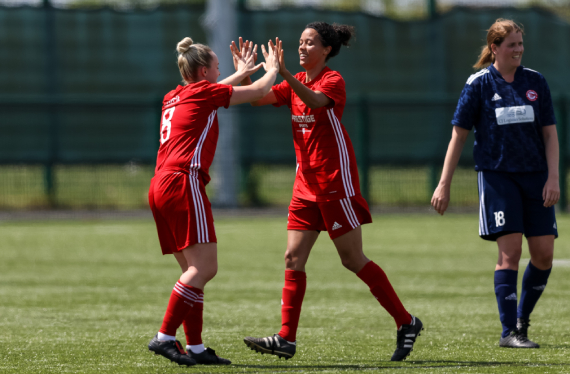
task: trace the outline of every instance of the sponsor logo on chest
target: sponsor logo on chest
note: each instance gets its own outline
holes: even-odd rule
[[[522,106],[502,107],[495,109],[495,112],[498,125],[506,125],[518,123],[523,123],[534,122],[535,117],[533,107],[530,105],[526,105]]]
[[[314,123],[315,121],[314,115],[292,115],[292,121],[296,123],[307,123],[311,122]]]

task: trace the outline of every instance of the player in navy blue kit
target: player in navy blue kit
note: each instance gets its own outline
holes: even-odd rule
[[[480,206],[479,234],[483,239],[497,242],[499,251],[494,279],[497,302],[503,330],[499,346],[515,348],[538,348],[539,345],[529,340],[527,334],[530,314],[545,288],[552,267],[554,240],[558,235],[554,209],[560,195],[558,166],[559,150],[553,107],[547,82],[539,72],[521,66],[523,51],[523,29],[511,20],[498,19],[488,31],[487,41],[474,68],[481,69],[469,78],[462,92],[452,121],[453,131],[444,164],[441,179],[433,195],[431,203],[437,212],[443,215],[449,203],[451,180],[469,131],[474,128],[475,140],[474,151],[475,169],[478,173],[478,183]],[[527,238],[531,258],[523,276],[521,297],[517,309],[517,284],[518,266],[522,251],[522,234]]]

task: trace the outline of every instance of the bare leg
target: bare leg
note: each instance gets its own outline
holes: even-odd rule
[[[287,249],[285,255],[285,266],[287,270],[305,271],[305,267],[312,248],[318,237],[319,233],[316,231],[288,230],[288,236]]]
[[[333,240],[334,243],[341,260],[343,266],[354,273],[358,273],[370,260],[364,255],[362,245],[362,233],[361,226],[358,226],[357,228]]]
[[[518,271],[519,263],[522,251],[522,233],[514,233],[499,237],[497,241],[499,253],[498,254],[498,258],[495,270],[503,270],[508,269]]]
[[[536,236],[527,238],[531,260],[532,264],[537,268],[541,270],[546,270],[551,268],[552,266],[554,247],[554,235],[548,235],[544,236]]]
[[[181,283],[203,290],[207,282],[211,280],[216,275],[218,267],[217,262],[217,243],[205,243],[201,244],[196,244],[186,248],[181,252],[186,260],[188,267],[187,269],[180,278]]]

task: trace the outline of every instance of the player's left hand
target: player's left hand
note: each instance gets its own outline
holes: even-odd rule
[[[279,65],[279,74],[283,76],[283,74],[288,71],[287,70],[285,66],[284,56],[284,52],[282,46],[282,41],[277,37],[274,45],[272,40],[269,41],[269,45],[277,50]]]
[[[261,68],[263,64],[254,65],[257,60],[257,45],[253,45],[253,42],[246,40],[244,44],[243,38],[239,36],[239,49],[233,40],[231,46],[230,44],[230,49],[232,53],[234,68],[238,71],[243,72],[247,76],[251,75]]]
[[[559,182],[558,178],[553,178],[549,177],[546,182],[544,187],[542,195],[544,202],[544,207],[550,207],[554,205],[558,202],[560,195],[560,191]]]

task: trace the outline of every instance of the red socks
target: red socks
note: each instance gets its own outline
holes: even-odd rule
[[[285,283],[282,293],[282,327],[279,335],[286,340],[291,342],[296,341],[296,333],[298,326],[302,304],[306,288],[306,272],[291,270],[285,270]],[[371,292],[394,319],[398,327],[402,325],[411,323],[411,316],[405,309],[391,285],[384,271],[376,264],[370,260],[356,275],[369,286]]]
[[[282,327],[279,335],[286,340],[292,342],[296,341],[296,333],[298,326],[302,304],[306,288],[306,273],[301,271],[289,270],[285,270],[285,284],[282,293],[282,306],[281,310],[282,318]]]
[[[401,302],[383,270],[376,264],[373,261],[369,261],[356,275],[369,286],[371,292],[380,303],[394,319],[398,328],[402,325],[411,323],[411,317]]]
[[[203,343],[201,337],[203,322],[203,303],[195,303],[193,308],[190,309],[183,322],[183,325],[187,342],[187,345],[198,345]],[[199,289],[194,289],[200,291]]]
[[[198,337],[201,333],[202,327],[203,291],[199,289],[182,283],[179,280],[174,287],[168,305],[163,321],[162,325],[159,332],[166,335],[175,336],[177,328],[187,319],[186,316],[198,314],[194,309],[199,309],[199,330]],[[196,334],[196,326],[198,321],[194,319],[190,322],[193,338]],[[199,337],[200,343],[193,344],[201,344],[201,337]]]

